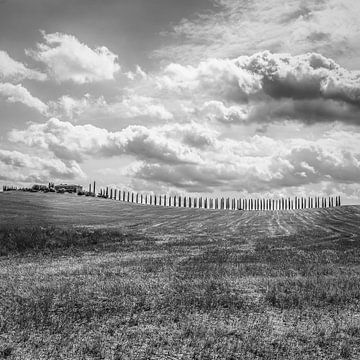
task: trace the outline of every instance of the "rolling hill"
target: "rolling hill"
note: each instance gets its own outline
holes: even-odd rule
[[[283,211],[234,211],[172,208],[138,205],[104,199],[80,197],[73,195],[10,192],[0,194],[0,262],[0,358],[17,359],[291,359],[360,359],[360,206],[347,206],[333,208]]]

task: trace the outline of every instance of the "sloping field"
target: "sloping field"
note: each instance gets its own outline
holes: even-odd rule
[[[0,358],[17,359],[343,359],[360,359],[360,206],[346,206],[337,208],[284,211],[252,212],[169,208],[128,204],[117,201],[67,195],[8,192],[0,195],[0,269]]]
[[[288,236],[304,237],[310,235],[315,236],[323,241],[330,241],[339,238],[360,238],[360,206],[346,206],[335,208],[299,210],[269,211],[237,211],[173,208],[154,206],[139,205],[107,199],[82,197],[71,194],[61,194],[23,193],[9,192],[0,194],[0,224],[28,226],[34,226],[39,225],[108,227],[134,231],[143,233],[149,236],[182,236],[186,237],[203,236],[214,236],[226,238],[250,238]]]

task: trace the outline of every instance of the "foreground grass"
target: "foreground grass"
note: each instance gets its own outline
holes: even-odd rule
[[[317,233],[301,242],[293,236],[250,238],[213,238],[202,236],[164,240],[111,229],[69,229],[32,227],[21,229],[0,229],[0,358],[13,359],[350,359],[360,358],[360,243],[350,238],[328,243],[317,241]]]

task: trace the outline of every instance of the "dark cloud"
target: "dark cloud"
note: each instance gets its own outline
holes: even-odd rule
[[[275,121],[288,120],[295,120],[310,125],[321,123],[339,121],[355,125],[360,125],[359,111],[358,107],[341,101],[329,100],[319,98],[317,99],[288,99],[270,100],[266,102],[259,103],[254,106],[249,114],[248,121],[253,122],[257,122],[270,123]]]
[[[291,74],[287,74],[286,78],[279,78],[275,76],[268,77],[264,77],[262,81],[262,87],[264,92],[273,98],[281,98],[310,99],[316,98],[321,96],[321,92],[319,82],[314,79],[310,78],[300,81]]]
[[[272,54],[268,52],[256,54],[247,59],[241,58],[237,60],[239,66],[261,76],[262,90],[268,95],[273,98],[313,99],[317,98],[332,99],[337,99],[354,104],[360,105],[360,73],[356,71],[348,71],[337,64],[332,60],[315,53],[296,56],[291,56],[287,54]]]

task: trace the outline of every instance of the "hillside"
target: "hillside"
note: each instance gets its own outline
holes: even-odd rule
[[[136,205],[109,200],[80,197],[75,195],[11,193],[0,194],[0,270],[0,359],[202,359],[359,359],[360,350],[360,206],[347,206],[335,208],[285,211],[254,212],[168,208]]]
[[[304,236],[311,234],[319,238],[323,237],[336,239],[337,237],[356,238],[360,235],[360,206],[345,206],[333,208],[319,209],[273,211],[241,211],[190,209],[132,204],[113,200],[78,196],[70,194],[8,192],[0,194],[0,224],[27,226],[41,225],[106,227],[124,229],[143,233],[149,235],[203,236],[242,237],[253,237]]]

